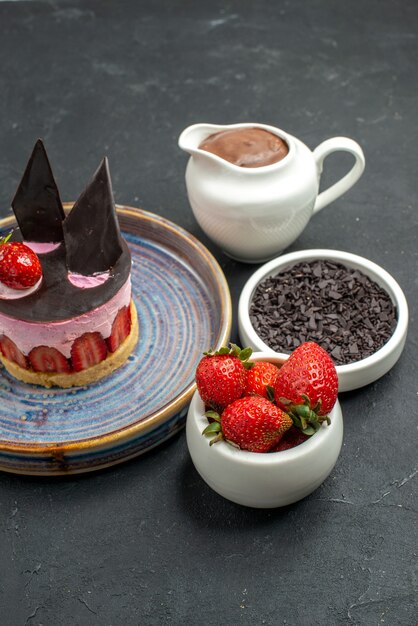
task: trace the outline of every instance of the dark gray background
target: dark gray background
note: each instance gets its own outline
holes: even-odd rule
[[[352,190],[314,218],[292,249],[323,247],[347,250],[370,258],[390,272],[405,290],[411,313],[409,337],[400,362],[377,383],[340,397],[346,423],[342,454],[330,478],[312,496],[288,508],[264,511],[242,508],[219,497],[204,484],[191,465],[183,433],[139,459],[93,475],[54,480],[0,474],[0,626],[101,626],[178,624],[207,625],[413,625],[417,620],[416,519],[416,431],[418,402],[416,305],[417,301],[418,149],[418,3],[414,0],[376,0],[341,2],[326,0],[196,2],[192,0],[120,1],[81,0],[0,2],[0,205],[5,216],[36,137],[44,138],[64,200],[76,198],[105,153],[109,157],[116,201],[151,210],[180,224],[205,242],[222,264],[234,301],[233,336],[236,341],[236,304],[241,288],[256,267],[231,261],[205,239],[188,206],[184,183],[185,156],[177,147],[178,134],[190,123],[256,121],[275,125],[301,138],[311,149],[334,134],[352,137],[362,145],[366,158],[366,173]],[[328,159],[324,185],[338,177],[351,163],[338,156]]]

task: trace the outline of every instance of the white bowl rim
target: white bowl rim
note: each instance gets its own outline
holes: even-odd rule
[[[337,419],[342,419],[341,408],[338,399],[329,415],[331,420],[330,426],[324,423],[320,429],[307,440],[295,447],[285,450],[276,452],[258,453],[240,449],[225,441],[220,441],[213,444],[214,453],[219,455],[237,464],[251,465],[269,467],[279,467],[290,462],[295,461],[309,453],[315,453],[316,448],[322,448],[334,434],[333,425]],[[196,389],[189,408],[188,419],[194,419],[197,423],[201,421],[202,432],[205,426],[204,405]],[[290,355],[278,356],[269,351],[255,351],[248,360],[253,361],[267,360],[277,364],[282,364]],[[208,436],[206,444],[210,445]]]
[[[254,290],[261,281],[269,275],[274,275],[275,269],[279,270],[284,266],[289,266],[300,262],[321,259],[355,264],[367,275],[372,272],[379,276],[384,288],[392,299],[397,309],[397,322],[394,332],[386,343],[378,350],[369,356],[349,364],[335,366],[339,375],[344,374],[348,375],[353,372],[359,372],[369,369],[386,358],[405,337],[408,325],[408,306],[406,298],[399,284],[385,269],[367,258],[345,251],[329,249],[309,249],[294,252],[279,256],[264,264],[250,276],[241,293],[238,306],[238,316],[247,334],[251,339],[252,343],[260,350],[275,354],[281,357],[288,357],[288,354],[275,351],[266,344],[262,340],[256,332],[250,320],[249,313],[249,307]]]

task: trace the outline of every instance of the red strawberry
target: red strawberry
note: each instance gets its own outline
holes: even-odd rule
[[[129,334],[131,329],[131,314],[129,306],[125,306],[119,310],[112,325],[111,335],[107,340],[107,345],[110,352],[114,352],[123,342]]]
[[[80,371],[93,366],[104,360],[107,355],[107,350],[106,343],[102,336],[99,332],[87,332],[76,339],[72,345],[71,352],[71,358],[73,369],[76,371]]]
[[[287,414],[266,398],[259,396],[247,396],[231,402],[223,412],[219,420],[213,422],[204,430],[204,434],[218,433],[217,437],[210,442],[213,443],[222,437],[242,449],[260,453],[268,451],[277,444],[283,435],[292,425],[292,420]],[[209,411],[209,417],[214,417],[213,413]]]
[[[309,439],[309,436],[305,434],[299,429],[294,426],[292,426],[283,436],[279,443],[273,447],[270,451],[273,452],[277,452],[285,450],[290,449],[299,445],[308,439]]]
[[[71,370],[70,364],[64,355],[58,350],[52,347],[42,345],[32,349],[29,354],[29,360],[34,371],[39,372],[50,372],[69,373]]]
[[[26,356],[19,350],[14,342],[9,338],[5,335],[0,335],[0,349],[3,355],[10,361],[17,363],[21,368],[28,369],[28,362]]]
[[[252,352],[249,348],[242,350],[233,344],[231,344],[231,348],[225,347],[221,348],[217,353],[210,352],[206,353],[199,363],[196,370],[196,378],[197,388],[201,398],[206,405],[211,407],[216,410],[220,411],[229,404],[243,395],[245,387],[245,380],[247,361]]]
[[[293,351],[288,360],[284,363],[279,371],[274,388],[274,394],[277,405],[291,414],[295,424],[300,427],[307,434],[313,434],[325,419],[329,422],[328,414],[332,409],[337,399],[338,387],[338,379],[335,367],[331,358],[325,350],[314,342],[305,342]]]
[[[9,287],[17,290],[21,290],[29,288],[33,286],[38,282],[42,275],[42,268],[38,256],[29,247],[22,243],[18,242],[9,242],[8,239],[11,235],[11,232],[7,237],[0,240],[0,282]]]
[[[273,389],[279,370],[277,366],[269,362],[264,361],[254,362],[252,368],[246,371],[246,384],[244,394],[247,395],[256,394],[272,400]]]

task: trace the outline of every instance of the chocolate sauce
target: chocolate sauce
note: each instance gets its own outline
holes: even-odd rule
[[[199,146],[199,148],[216,155],[231,163],[244,168],[254,168],[261,167],[275,163],[283,159],[288,153],[289,149],[287,143],[275,134],[260,128],[239,128],[221,131],[211,135],[204,140]]]

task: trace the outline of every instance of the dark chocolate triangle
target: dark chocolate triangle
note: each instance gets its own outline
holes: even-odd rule
[[[42,243],[49,242],[54,243],[62,241],[63,237],[62,225],[65,215],[58,190],[43,142],[39,139],[35,145],[18,188],[12,202],[12,207],[24,241]]]
[[[70,272],[86,275],[90,275],[108,270],[113,267],[123,251],[122,241],[114,203],[107,158],[104,158],[89,184],[79,197],[63,224],[64,236],[67,258],[67,267]]]

